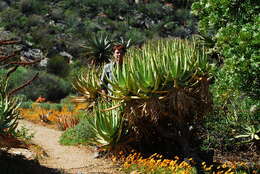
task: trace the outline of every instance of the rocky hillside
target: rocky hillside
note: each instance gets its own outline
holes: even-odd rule
[[[169,0],[95,0],[1,0],[0,5],[0,35],[9,31],[9,37],[21,39],[26,46],[41,49],[47,57],[51,57],[63,51],[65,51],[77,58],[84,56],[84,51],[80,45],[85,44],[87,38],[95,33],[102,33],[109,36],[114,39],[122,37],[125,39],[131,39],[134,43],[139,44],[148,39],[162,37],[187,37],[196,32],[196,22],[190,13],[190,7],[193,0],[177,0],[175,1]]]

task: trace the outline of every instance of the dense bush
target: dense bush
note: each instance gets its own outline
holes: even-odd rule
[[[59,142],[62,144],[67,145],[73,145],[82,144],[86,144],[87,140],[91,137],[93,137],[93,135],[91,131],[89,130],[91,129],[89,124],[88,123],[85,119],[82,119],[79,124],[72,128],[67,129],[62,135],[60,138]]]
[[[205,124],[208,130],[208,147],[223,147],[222,149],[232,148],[233,150],[244,141],[246,136],[243,138],[234,139],[241,136],[248,128],[253,127],[256,129],[255,133],[260,131],[259,109],[260,105],[259,100],[260,93],[259,48],[260,45],[259,40],[260,35],[259,30],[259,2],[256,0],[240,1],[242,0],[227,0],[221,1],[201,0],[194,3],[192,7],[194,14],[198,15],[199,19],[199,30],[204,40],[204,44],[209,47],[209,52],[213,58],[223,59],[219,63],[221,66],[216,67],[214,71],[215,77],[215,81],[212,87],[214,98],[214,102],[215,106],[213,116],[208,119]],[[252,144],[260,140],[252,139],[248,143]],[[251,131],[253,135],[253,128]]]
[[[39,12],[42,7],[41,1],[37,0],[21,0],[20,3],[20,8],[21,12],[26,14],[35,13]]]
[[[15,32],[18,28],[19,30],[19,24],[20,26],[19,19],[21,18],[22,14],[18,9],[10,8],[11,9],[6,9],[1,12],[0,13],[0,23],[5,26],[6,29],[9,30],[14,29]]]
[[[260,127],[259,126],[260,121],[259,112],[256,108],[260,106],[260,101],[257,102],[247,97],[240,98],[239,94],[235,94],[236,96],[226,103],[217,104],[217,102],[215,99],[215,108],[213,113],[205,120],[204,124],[205,128],[204,133],[207,132],[207,138],[205,138],[202,147],[203,150],[212,150],[217,149],[231,152],[237,151],[243,149],[247,149],[249,144],[251,148],[247,150],[255,150],[256,146],[259,141],[253,134],[259,136]],[[251,127],[256,128],[256,131],[250,130],[252,131],[246,130]],[[248,135],[240,138],[237,137],[241,135]]]
[[[213,49],[224,57],[224,65],[219,74],[223,83],[220,84],[228,84],[229,87],[241,90],[251,96],[256,97],[260,97],[259,60],[259,49],[260,44],[259,41],[260,35],[258,26],[260,25],[259,17],[259,4],[257,0],[251,0],[247,1],[233,0],[217,1],[203,0],[193,4],[193,10],[194,14],[198,15],[200,19],[199,24],[199,30],[203,35],[212,37],[214,42]],[[232,74],[231,76],[226,74]]]
[[[48,74],[49,73],[42,73],[41,75],[40,73],[39,79],[35,80],[35,82],[25,90],[20,92],[26,94],[33,100],[34,100],[40,96],[42,96],[46,98],[47,100],[52,101],[58,101],[63,98],[67,96],[71,91],[71,87],[70,83],[56,76]]]
[[[71,86],[69,82],[54,75],[49,74],[45,72],[41,72],[43,73],[40,73],[39,78],[34,81],[31,85],[19,91],[18,94],[22,94],[26,96],[26,98],[34,101],[39,97],[41,96],[46,98],[47,100],[52,101],[58,101],[63,98],[67,96],[71,92],[72,92]],[[19,67],[16,72],[14,72],[12,77],[10,79],[9,87],[10,89],[18,87],[26,81],[32,78],[36,71],[25,69],[27,68]]]
[[[69,59],[59,55],[57,55],[49,59],[48,63],[47,64],[47,72],[58,76],[61,77],[65,78],[66,77],[69,75],[70,71]]]

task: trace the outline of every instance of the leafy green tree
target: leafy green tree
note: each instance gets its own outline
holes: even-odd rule
[[[192,10],[193,14],[197,15],[199,19],[199,31],[202,36],[205,45],[209,47],[209,52],[212,56],[217,55],[221,66],[214,68],[215,78],[215,82],[212,89],[214,98],[214,111],[211,117],[206,121],[205,126],[208,131],[208,147],[220,148],[223,150],[235,150],[238,145],[242,144],[243,140],[234,138],[244,134],[245,127],[254,128],[260,123],[259,111],[260,101],[259,103],[260,89],[260,74],[259,67],[260,61],[259,52],[260,42],[259,25],[260,27],[259,1],[255,0],[223,0],[219,1],[215,0],[199,0],[192,5]]]
[[[211,49],[222,55],[225,59],[223,68],[218,72],[224,84],[228,84],[227,88],[231,88],[238,89],[254,97],[260,96],[260,88],[259,90],[260,83],[259,60],[260,62],[259,53],[260,39],[259,28],[260,24],[259,5],[259,1],[255,0],[242,1],[240,0],[225,0],[221,1],[201,0],[192,4],[193,13],[199,17],[199,32],[206,37],[211,37],[214,43]]]

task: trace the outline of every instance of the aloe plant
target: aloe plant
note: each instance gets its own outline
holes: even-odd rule
[[[129,50],[126,56],[124,65],[115,67],[113,74],[113,80],[109,82],[113,88],[111,98],[120,100],[139,99],[147,99],[151,96],[158,96],[158,94],[167,94],[172,87],[177,88],[175,89],[190,87],[198,83],[203,78],[200,78],[207,75],[208,66],[207,58],[203,50],[196,48],[195,42],[186,40],[172,39],[165,40],[151,41],[145,44],[142,50],[133,48]],[[100,91],[99,72],[93,69],[89,69],[87,73],[79,75],[74,83],[74,87],[87,98],[95,98]]]
[[[122,45],[125,47],[123,48],[129,49],[133,44],[131,40],[132,39],[127,40],[122,37],[120,37],[119,41],[116,42],[116,45]]]
[[[17,127],[18,123],[19,113],[18,108],[20,104],[16,98],[12,97],[7,95],[7,89],[6,91],[8,81],[9,80],[4,77],[1,77],[0,82],[1,86],[0,84],[0,134],[13,135],[14,135],[16,127]]]
[[[120,115],[120,110],[119,108],[108,111],[103,111],[109,106],[107,105],[111,106],[111,103],[110,105],[105,103],[99,103],[94,112],[94,116],[89,116],[86,121],[87,121],[89,127],[89,131],[91,132],[92,137],[90,137],[86,140],[89,144],[101,146],[102,148],[111,149],[115,148],[121,137],[123,121],[122,117]]]
[[[99,82],[100,71],[99,69],[91,68],[86,68],[88,69],[84,70],[77,75],[73,83],[73,87],[79,91],[86,99],[95,99],[98,93],[100,81]],[[78,98],[78,101],[80,101],[80,98]],[[83,101],[85,101],[84,99],[83,97]],[[76,99],[77,101],[77,98]]]
[[[97,65],[101,65],[106,62],[109,62],[112,54],[112,42],[109,38],[108,36],[105,36],[101,34],[94,34],[96,35],[91,35],[87,41],[86,46],[84,46],[86,49],[86,55],[87,59],[89,59],[91,63]]]
[[[169,89],[168,83],[177,88],[184,88],[190,85],[191,81],[195,83],[198,79],[194,78],[197,76],[203,77],[206,73],[208,68],[207,58],[203,51],[197,49],[195,43],[185,40],[180,40],[176,39],[174,40],[162,40],[150,42],[144,45],[143,50],[131,49],[128,52],[128,59],[124,65],[116,68],[114,72],[114,80],[110,82],[113,87],[113,92],[114,96],[123,98],[127,96],[135,96],[141,98],[147,98],[148,95],[156,94]]]
[[[32,61],[34,62],[17,61],[13,61],[16,56],[16,54],[14,53],[10,55],[6,55],[6,53],[0,51],[0,66],[5,67],[12,67],[6,72],[8,73],[4,74],[0,77],[0,135],[1,139],[0,146],[9,148],[12,147],[18,147],[17,145],[22,144],[14,137],[18,136],[16,128],[17,128],[18,122],[20,115],[18,108],[19,107],[21,103],[19,102],[18,98],[14,96],[15,93],[21,89],[29,85],[32,81],[36,79],[38,75],[38,73],[30,80],[13,89],[9,90],[7,90],[9,79],[14,72],[16,71],[20,64],[21,65],[29,65],[34,64],[39,62],[41,60]],[[0,40],[0,47],[3,48],[8,45],[14,45],[19,43],[19,41],[7,40]],[[18,146],[21,147],[23,146]]]
[[[260,127],[258,124],[257,126],[251,125],[248,125],[244,126],[244,134],[241,134],[234,137],[238,139],[241,138],[243,138],[247,140],[240,142],[243,143],[250,143],[256,141],[260,141],[260,136],[259,138],[260,131]]]
[[[153,142],[159,141],[162,134],[168,137],[169,131],[177,133],[182,131],[183,139],[190,137],[185,134],[187,127],[203,117],[211,108],[211,96],[208,89],[209,84],[207,80],[207,76],[208,64],[206,56],[203,49],[198,49],[195,42],[187,40],[170,39],[166,40],[160,40],[147,42],[144,46],[142,50],[133,48],[129,49],[122,65],[118,65],[114,68],[112,80],[107,79],[113,89],[108,88],[113,95],[109,96],[100,92],[101,87],[99,82],[93,78],[98,78],[97,74],[94,70],[90,70],[91,78],[83,78],[79,79],[81,86],[74,85],[83,95],[92,93],[89,95],[85,95],[86,100],[92,100],[91,96],[95,96],[98,92],[101,97],[110,98],[112,104],[116,101],[120,102],[124,107],[122,116],[126,121],[130,134],[134,135],[134,139],[138,142],[145,140]],[[92,142],[103,144],[116,143],[115,139],[111,139],[112,131],[108,134],[102,133],[108,131],[108,127],[98,126],[98,122],[105,123],[104,119],[113,119],[110,116],[106,117],[97,111],[98,116],[89,121],[96,133],[96,137],[92,138]],[[179,144],[179,146],[190,147],[187,139],[187,144],[183,145]],[[168,130],[167,124],[175,125]],[[177,144],[181,141],[175,140],[171,140]],[[117,121],[110,120],[112,123]],[[114,119],[118,119],[116,116]]]

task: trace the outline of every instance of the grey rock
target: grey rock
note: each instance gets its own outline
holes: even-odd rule
[[[30,49],[26,51],[23,51],[21,52],[21,56],[23,56],[29,59],[33,59],[32,60],[43,58],[43,54],[41,50],[39,49]]]
[[[2,11],[9,7],[7,3],[4,1],[0,1],[0,11]]]

